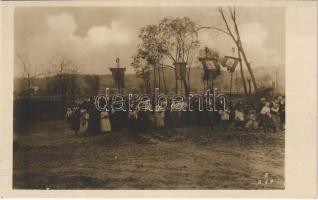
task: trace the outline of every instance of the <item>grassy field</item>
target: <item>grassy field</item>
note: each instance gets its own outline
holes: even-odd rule
[[[284,189],[284,132],[276,133],[249,132],[230,130],[225,132],[207,127],[200,128],[196,127],[158,130],[146,133],[134,134],[128,131],[115,132],[107,134],[90,136],[82,135],[74,135],[64,121],[52,121],[48,122],[41,122],[15,134],[14,153],[14,163],[13,188],[20,189],[30,188],[35,189]]]

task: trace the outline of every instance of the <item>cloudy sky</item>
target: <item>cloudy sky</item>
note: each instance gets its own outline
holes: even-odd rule
[[[182,17],[186,16],[190,18],[199,26],[212,26],[224,27],[222,21],[217,11],[217,8],[212,7],[204,8],[161,8],[97,7],[17,7],[15,10],[15,22],[14,26],[15,36],[15,55],[22,55],[27,58],[35,66],[47,66],[47,63],[58,55],[62,54],[79,62],[84,66],[81,73],[102,74],[109,73],[109,67],[114,66],[116,57],[120,57],[121,65],[127,67],[128,71],[132,73],[133,69],[129,66],[132,61],[131,57],[135,53],[137,44],[139,43],[138,36],[141,27],[150,24],[156,24],[163,18],[167,16],[174,17]],[[275,7],[264,7],[260,8],[252,7],[238,8],[238,14],[239,27],[243,43],[250,61],[253,67],[264,66],[283,65],[285,58],[285,14],[283,8]],[[204,30],[199,33],[199,39],[202,46],[207,46],[218,49],[223,54],[227,54],[232,55],[231,50],[234,45],[232,41],[228,36],[212,30]],[[16,63],[15,70],[15,76],[19,76],[21,72],[17,61]]]

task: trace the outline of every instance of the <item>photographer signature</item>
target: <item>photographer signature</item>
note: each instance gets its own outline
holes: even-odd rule
[[[269,185],[273,185],[274,183],[274,179],[269,175],[270,174],[266,172],[264,175],[264,177],[257,180],[257,184],[260,185],[266,186]]]

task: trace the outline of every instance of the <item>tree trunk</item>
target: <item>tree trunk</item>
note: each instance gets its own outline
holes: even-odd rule
[[[154,69],[153,68],[154,76],[154,82],[153,91],[154,91],[157,85],[156,74],[156,65],[153,65]]]
[[[161,90],[161,80],[160,71],[160,67],[158,63],[157,68],[158,79],[159,91]]]
[[[31,79],[28,75],[27,82],[27,98],[30,99],[31,93]]]
[[[163,67],[161,68],[163,81],[165,93],[167,93],[167,89],[166,85],[164,72],[164,68]]]
[[[177,79],[178,75],[177,77],[177,71],[175,68],[175,94],[178,94],[178,77]]]
[[[252,80],[248,79],[249,90],[248,93],[250,97],[251,94],[251,81]]]
[[[231,72],[231,76],[230,85],[230,91],[229,95],[231,96],[232,87],[233,73],[234,72]]]
[[[239,41],[240,44],[239,51],[241,51],[244,61],[250,74],[252,81],[255,93],[256,93],[258,88],[257,89],[257,84],[255,79],[254,74],[251,68],[250,64],[247,59],[246,55],[242,46],[242,44],[240,40]]]
[[[247,59],[245,52],[243,48],[242,43],[240,36],[240,35],[237,24],[235,16],[235,12],[234,10],[234,15],[232,15],[232,19],[234,24],[235,30],[237,36],[237,40],[236,44],[238,51],[240,51],[241,52],[245,63],[247,67],[251,77],[255,93],[257,92],[257,84],[252,70],[250,64]]]
[[[257,84],[252,70],[248,61],[244,50],[242,44],[239,31],[238,28],[236,18],[235,9],[235,7],[233,11],[230,7],[230,11],[232,22],[233,22],[236,35],[236,39],[234,36],[230,28],[229,29],[229,25],[223,12],[222,9],[219,10],[224,22],[227,28],[229,36],[230,35],[234,42],[237,47],[238,51],[238,52],[242,53],[243,58],[246,65],[250,74],[253,84],[255,92],[256,94],[257,90]]]
[[[241,77],[243,85],[244,91],[244,93],[247,97],[247,88],[245,79],[244,74],[243,68],[242,64],[241,55],[240,51],[238,51],[239,60],[240,68]]]
[[[183,80],[184,89],[186,97],[188,97],[190,93],[190,89],[186,79],[185,77]]]

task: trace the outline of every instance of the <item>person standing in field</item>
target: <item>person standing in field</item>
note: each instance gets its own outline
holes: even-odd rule
[[[280,96],[278,97],[279,105],[279,112],[281,123],[281,129],[284,130],[285,128],[285,101],[284,97]]]
[[[159,105],[158,104],[155,108],[154,116],[155,122],[155,127],[156,129],[163,128],[165,124],[164,123],[164,118],[165,114],[164,109],[161,109],[163,108]]]
[[[79,131],[80,133],[84,133],[86,132],[88,127],[88,123],[89,115],[86,109],[81,109],[80,112],[80,126]]]
[[[71,131],[72,129],[75,133],[76,134],[77,134],[80,128],[80,110],[78,106],[74,106],[73,108],[72,115],[70,120],[71,126]]]
[[[111,126],[109,118],[109,113],[107,111],[104,111],[100,112],[100,132],[103,133],[110,132],[111,130]]]
[[[275,129],[278,130],[281,128],[280,112],[279,107],[278,101],[276,99],[276,101],[272,103],[271,111],[271,115],[273,120],[274,126],[275,124]]]
[[[258,128],[258,122],[256,121],[257,117],[256,116],[256,112],[255,110],[251,110],[248,115],[248,120],[245,126],[245,127],[248,131],[251,130],[257,130]]]
[[[230,111],[224,110],[219,110],[219,112],[221,120],[221,127],[223,130],[227,130],[228,126],[229,128],[230,120]]]
[[[261,114],[261,111],[265,105],[266,101],[266,100],[263,96],[260,100],[260,101],[256,107],[256,111],[259,116],[258,119],[258,127],[260,128],[264,128],[265,126],[264,115]]]
[[[235,124],[236,128],[241,129],[243,129],[245,125],[245,118],[243,110],[241,106],[238,106],[235,111]]]
[[[138,107],[135,105],[138,103],[134,102],[133,101],[131,111],[128,112],[128,120],[129,124],[129,128],[134,134],[137,130],[138,126],[138,109],[137,111]]]
[[[268,102],[266,102],[261,111],[260,114],[264,124],[263,123],[264,129],[264,131],[267,132],[271,130],[274,132],[276,132],[276,129],[272,119],[271,112],[270,103]]]
[[[89,115],[88,125],[87,132],[88,132],[92,134],[98,134],[100,131],[100,112],[96,107],[94,101],[94,97],[92,97],[90,102],[89,111],[88,109]],[[103,104],[101,101],[100,105],[103,106]]]

